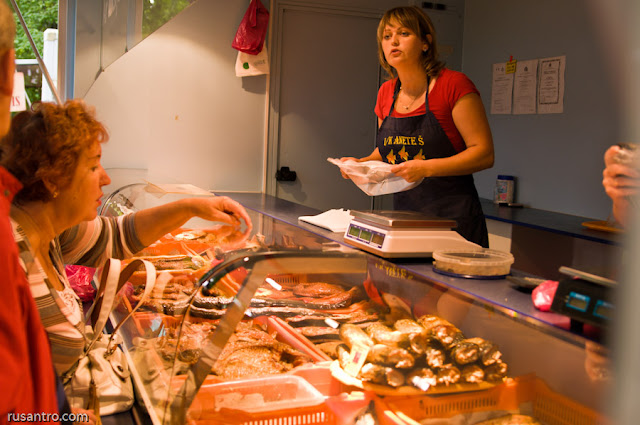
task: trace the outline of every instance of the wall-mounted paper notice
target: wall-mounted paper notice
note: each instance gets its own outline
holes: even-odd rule
[[[493,64],[492,81],[491,114],[510,114],[511,112],[514,75],[513,73],[506,74],[506,62]]]
[[[563,56],[540,59],[539,64],[538,87],[538,114],[551,113],[563,113],[564,80],[564,76],[566,57]]]
[[[538,59],[522,61],[518,62],[515,74],[513,100],[513,114],[536,114],[536,91],[537,75]]]
[[[23,111],[26,110],[26,98],[25,93],[24,74],[21,72],[16,72],[14,75],[14,86],[11,100],[10,111],[13,112]]]

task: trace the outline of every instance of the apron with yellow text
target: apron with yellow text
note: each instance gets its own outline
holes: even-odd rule
[[[454,219],[457,223],[456,231],[468,240],[488,248],[488,234],[485,220],[472,174],[460,176],[436,177],[425,178],[420,185],[412,189],[394,194],[394,209],[417,211],[427,215],[450,219]],[[377,135],[377,146],[384,162],[395,164],[411,160],[451,157],[457,153],[433,113],[429,110],[428,92],[425,96],[426,115],[406,117],[391,117],[399,93],[400,81],[398,80],[395,88],[393,101],[389,113],[380,126]]]

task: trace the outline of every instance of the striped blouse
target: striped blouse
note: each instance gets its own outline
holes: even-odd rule
[[[16,221],[11,220],[15,238],[20,254],[21,263],[26,272],[31,291],[50,342],[53,360],[57,373],[61,376],[70,369],[82,354],[85,346],[84,323],[65,302],[51,283],[40,263],[34,254],[22,228]],[[108,217],[98,216],[94,220],[84,222],[64,232],[51,242],[49,252],[52,262],[64,285],[69,286],[64,267],[65,263],[95,267],[101,267],[108,258],[126,259],[144,248],[137,237],[134,224],[134,213],[119,217]]]

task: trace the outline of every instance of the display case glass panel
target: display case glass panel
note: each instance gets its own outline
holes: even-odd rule
[[[212,224],[195,220],[147,249],[146,257],[169,253],[188,256],[192,268],[171,269],[172,278],[159,288],[120,329],[135,381],[153,423],[215,423],[222,418],[233,418],[238,423],[269,423],[260,421],[297,417],[308,411],[323,419],[319,423],[337,423],[335,405],[341,403],[340,392],[368,390],[379,397],[380,405],[406,410],[416,420],[424,419],[425,411],[416,412],[413,406],[430,404],[434,399],[421,397],[476,397],[479,393],[504,398],[504,391],[522,392],[552,394],[565,414],[579,414],[587,420],[602,420],[611,383],[606,350],[599,344],[548,323],[520,315],[503,304],[497,304],[410,272],[395,263],[351,248],[275,218],[250,210],[254,232],[241,243],[226,244],[224,238],[198,242],[196,230],[211,228]],[[136,211],[195,193],[159,193],[146,185],[131,185],[115,192],[107,198],[102,213],[110,215]],[[286,383],[296,390],[279,400],[267,399],[273,382],[293,376],[302,377],[322,394],[306,391],[294,382]],[[122,297],[111,318],[116,323],[139,301],[140,287],[134,280],[127,295]],[[373,342],[364,354],[370,375],[361,364],[351,375],[348,362],[354,362],[358,328]],[[394,361],[381,345],[402,349]],[[238,387],[259,378],[252,384],[249,395]],[[406,326],[421,325],[420,333],[406,331]],[[555,424],[573,423],[547,419],[544,423]],[[534,414],[534,410],[518,405],[522,412]],[[440,358],[432,351],[435,347],[444,350]],[[419,374],[429,367],[435,376]]]

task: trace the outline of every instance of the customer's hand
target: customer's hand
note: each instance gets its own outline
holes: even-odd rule
[[[199,217],[206,220],[221,222],[239,228],[244,220],[249,233],[252,229],[252,222],[244,207],[237,202],[226,196],[214,196],[216,197],[198,198],[191,199],[191,207],[195,216]]]
[[[634,197],[637,196],[640,188],[640,173],[636,164],[632,161],[624,160],[626,151],[617,145],[613,145],[607,150],[604,157],[605,161],[605,168],[603,172],[603,186],[608,196],[612,199],[613,205],[613,214],[617,221],[624,226],[628,223],[629,210],[630,210]]]

